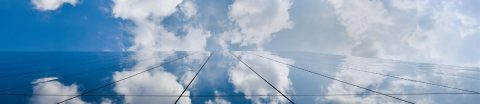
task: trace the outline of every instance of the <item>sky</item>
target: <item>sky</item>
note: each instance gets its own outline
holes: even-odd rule
[[[251,0],[173,0],[169,1],[149,0],[18,0],[14,1],[0,1],[0,11],[5,14],[0,17],[0,51],[143,51],[223,51],[227,50],[276,51],[296,51],[376,58],[466,66],[480,66],[480,29],[478,7],[480,2],[476,0],[398,0],[394,1],[370,0],[268,0],[261,1]]]
[[[182,90],[188,95],[196,90],[183,90],[188,81],[193,77],[198,65],[210,58],[209,53],[194,54],[198,51],[213,51],[224,60],[211,69],[227,69],[220,72],[231,89],[229,93],[241,93],[247,95],[270,95],[279,92],[292,93],[296,91],[291,89],[303,87],[295,83],[306,83],[301,81],[291,82],[296,76],[289,75],[298,71],[291,69],[290,64],[300,65],[309,62],[300,62],[294,58],[305,57],[301,55],[288,57],[280,52],[305,52],[341,55],[341,59],[333,59],[336,68],[332,68],[332,77],[366,86],[378,86],[387,90],[392,89],[397,92],[422,91],[423,85],[413,84],[388,78],[357,75],[355,69],[365,68],[381,73],[390,73],[405,69],[409,69],[410,65],[382,63],[378,66],[371,64],[377,62],[374,58],[463,66],[480,66],[480,14],[479,0],[397,0],[393,1],[381,0],[229,0],[222,1],[214,0],[17,0],[15,1],[0,1],[0,12],[4,13],[0,18],[0,51],[29,52],[76,51],[134,52],[132,56],[127,58],[137,62],[132,67],[114,71],[111,75],[106,76],[113,81],[119,81],[141,72],[147,74],[119,83],[113,83],[112,91],[120,95],[151,94],[176,94]],[[82,83],[67,83],[55,80],[62,78],[57,76],[37,78],[32,83],[54,80],[50,82],[37,84],[32,88],[34,94],[54,93],[77,95],[85,91],[81,87]],[[377,103],[385,100],[373,95],[369,96],[354,96],[350,98],[327,97],[323,100],[345,103]],[[328,93],[342,92],[365,93],[362,89],[346,87],[341,81],[334,81],[321,88]],[[253,73],[245,70],[247,65],[234,59],[244,60],[259,69],[258,73],[267,73],[264,77],[279,89],[273,90]],[[268,96],[258,97],[244,97],[254,103],[261,103],[265,101],[272,103],[287,103],[286,99]],[[132,103],[150,103],[177,100],[172,98],[146,100],[145,98],[125,97],[123,102]],[[440,78],[437,82],[451,86],[465,86],[470,89],[478,88],[476,84],[463,84],[470,81],[452,81]],[[231,57],[227,51],[256,51],[281,63],[238,52],[233,54],[243,57]],[[48,100],[36,97],[31,97],[30,102],[47,103],[56,103],[69,97],[67,96],[55,96]],[[183,54],[190,55],[177,66],[157,66]],[[416,79],[429,79],[417,74],[405,74],[405,77]],[[196,99],[187,97],[179,101],[187,104]],[[69,102],[88,103],[88,100],[77,98]],[[229,102],[220,97],[206,102]],[[471,74],[473,73],[458,70],[449,74]],[[436,69],[434,65],[426,64],[427,69]],[[112,99],[101,99],[104,103],[112,102]],[[155,71],[144,71],[153,67],[159,68]],[[419,98],[418,102],[433,100]],[[315,63],[309,63],[321,67],[328,67]],[[214,91],[215,94],[227,93]],[[371,58],[364,61],[362,57]],[[417,90],[407,90],[412,87]],[[144,61],[149,58],[153,60]]]

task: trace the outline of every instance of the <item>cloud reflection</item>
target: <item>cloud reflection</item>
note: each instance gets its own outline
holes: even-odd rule
[[[240,92],[246,95],[278,95],[280,94],[276,91],[252,71],[248,69],[245,65],[239,62],[229,70],[229,81],[233,84],[235,88],[235,92]],[[265,60],[262,58],[250,55],[242,55],[241,60],[245,61],[251,67],[274,86],[281,92],[284,93],[291,92],[291,85],[292,83],[288,77],[289,73],[289,67],[283,64],[278,63],[267,60]],[[262,101],[266,101],[273,104],[276,103],[288,103],[287,99],[282,97],[258,96],[245,96],[246,99],[250,99],[254,103],[265,103]],[[289,63],[294,63],[291,60],[274,55],[269,52],[263,52],[266,57],[270,57],[274,59]]]
[[[55,95],[77,95],[79,94],[78,90],[78,86],[75,84],[69,85],[65,85],[57,81],[52,81],[44,83],[37,84],[37,85],[33,87],[33,94],[38,94],[43,95],[41,94],[48,95],[50,94]],[[31,103],[38,104],[53,104],[64,100],[70,98],[70,96],[34,96],[30,99]],[[81,98],[75,98],[65,103],[70,104],[88,104],[88,103],[80,99]],[[36,80],[37,81],[31,82],[34,83],[41,82],[55,79],[59,79],[56,77],[49,77],[45,78],[41,78]]]

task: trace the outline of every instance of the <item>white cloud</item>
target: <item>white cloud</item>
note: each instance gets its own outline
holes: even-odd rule
[[[362,38],[360,35],[362,35],[372,29],[382,28],[388,26],[393,25],[392,20],[392,18],[387,15],[387,11],[384,7],[384,4],[381,2],[369,2],[366,0],[345,1],[343,0],[329,0],[329,1],[333,6],[336,10],[335,13],[340,16],[338,18],[345,27],[349,35],[355,39]]]
[[[69,4],[73,6],[75,6],[78,2],[78,0],[31,0],[31,3],[35,6],[34,8],[38,10],[45,11],[56,10],[64,4],[68,3]]]
[[[218,97],[214,97],[216,98],[213,100],[209,100],[204,103],[206,104],[230,104],[232,103],[228,101],[224,99],[223,100],[220,96],[219,98],[218,95],[221,94],[217,91],[214,91],[215,96],[216,96]]]
[[[426,10],[428,6],[423,6],[426,5],[428,2],[428,0],[395,0],[397,1],[392,1],[392,6],[400,9],[407,10],[415,10],[422,11]]]
[[[205,50],[208,38],[212,37],[211,33],[200,24],[195,24],[195,18],[199,12],[194,0],[180,0],[166,1],[146,0],[142,1],[136,0],[114,0],[113,13],[115,17],[134,22],[134,27],[129,30],[133,36],[133,46],[128,49],[134,51],[201,51]],[[269,41],[274,37],[273,34],[282,30],[290,28],[294,25],[290,20],[289,9],[292,4],[292,0],[273,0],[265,1],[243,0],[236,0],[230,7],[228,13],[228,20],[234,24],[234,27],[227,26],[223,33],[218,34],[215,38],[220,40],[212,44],[219,44],[225,50],[232,44],[237,44],[241,46],[254,45],[259,49],[262,50],[262,44]],[[186,36],[178,36],[183,34],[177,33],[177,30],[170,30],[162,24],[162,20],[170,16],[175,16],[174,18],[181,21],[185,21],[186,23],[179,26],[175,26],[187,34]],[[187,20],[181,18],[175,13],[183,13]]]
[[[185,70],[186,70],[180,78],[170,72],[165,71],[165,70],[162,66],[157,68],[130,78],[121,82],[117,83],[114,88],[114,91],[120,95],[180,95],[184,88],[189,82],[195,74],[191,69],[191,67],[186,67]],[[148,68],[153,67],[158,65],[166,59],[176,55],[171,51],[168,52],[164,51],[159,54],[153,54],[153,57],[159,57],[158,60],[144,61],[139,61],[133,68],[128,70],[115,72],[113,76],[113,80],[119,80],[123,78],[127,77],[145,70]],[[160,98],[154,97],[137,97],[125,96],[125,102],[132,103],[152,104],[160,102],[169,102],[173,103],[178,98],[174,97],[164,97]],[[199,57],[191,53],[186,54],[191,54],[194,58],[187,58],[183,59],[187,63],[191,63],[196,62],[199,60],[205,60],[205,55],[199,58]],[[182,97],[179,101],[180,104],[190,104],[191,102],[190,98],[186,97]],[[138,60],[142,57],[147,58],[141,55],[140,50],[134,58]],[[190,91],[187,90],[183,95],[190,95]],[[195,82],[189,87],[191,90]],[[178,69],[182,69],[184,68],[176,67]],[[151,53],[148,51],[147,55]]]
[[[291,90],[291,82],[288,77],[289,73],[289,67],[283,64],[278,63],[268,60],[263,59],[263,58],[251,55],[242,55],[242,60],[254,69],[258,73],[268,81],[274,86],[281,92],[285,94],[289,93]],[[279,95],[279,93],[270,86],[258,76],[244,65],[240,61],[233,68],[229,70],[229,82],[233,84],[235,88],[235,92],[241,92],[247,95]],[[270,103],[285,103],[289,101],[282,97],[255,96],[245,96],[246,99],[251,99],[255,103],[263,103],[263,101],[270,101]],[[263,56],[291,64],[293,63],[291,60],[279,57],[268,52],[263,52]]]
[[[102,102],[99,104],[113,104],[113,101],[109,99],[105,98],[102,98]]]
[[[183,90],[183,86],[177,82],[177,77],[171,73],[160,70],[161,71],[151,71],[147,73],[144,73],[135,77],[130,78],[121,82],[117,83],[114,89],[114,91],[121,95],[180,95]],[[125,103],[133,103],[138,104],[136,103],[147,104],[155,104],[159,102],[172,103],[176,101],[177,97],[164,97],[160,98],[154,97],[125,97]],[[138,71],[124,71],[120,72],[116,72],[113,77],[116,80],[127,77],[131,75],[140,72]],[[190,104],[190,99],[183,98],[178,102],[181,104]],[[184,95],[189,95],[189,91],[185,91]]]
[[[197,8],[195,4],[194,5],[193,1],[187,0],[185,1],[180,5],[180,9],[184,14],[187,18],[190,18],[197,14],[197,9],[195,8]]]
[[[390,72],[395,69],[384,67],[389,63],[382,63],[383,65],[364,65],[367,64],[378,63],[372,60],[353,57],[346,57],[343,63],[340,64],[339,71],[335,72],[334,78],[357,85],[362,87],[366,87],[371,86],[371,90],[372,89],[379,92],[388,93],[382,90],[376,89],[378,85],[383,83],[386,79],[385,77],[373,75],[367,75],[370,73],[365,73],[356,71],[350,68],[353,68],[359,70],[365,69],[369,71],[381,73],[386,73]],[[324,97],[328,100],[334,101],[339,103],[354,104],[364,104],[387,103],[394,103],[395,99],[388,98],[388,97],[373,95],[367,95],[363,96],[330,96]],[[346,84],[337,81],[333,81],[332,83],[328,85],[327,89],[326,94],[360,94],[366,91],[366,90]],[[366,66],[358,66],[354,64],[362,65]],[[372,91],[368,93],[373,93]]]
[[[175,31],[169,30],[162,24],[163,19],[179,11],[183,13],[190,18],[196,14],[195,5],[192,1],[174,0],[169,0],[165,1],[161,0],[114,0],[113,15],[118,18],[133,22],[134,26],[129,30],[133,36],[132,45],[129,49],[131,51],[135,51],[135,55],[133,58],[140,62],[130,71],[115,72],[114,79],[118,80],[134,73],[159,64],[162,62],[168,57],[175,56],[174,51],[204,51],[207,43],[207,38],[210,37],[210,32],[205,30],[200,26],[196,26],[189,24],[184,25],[180,27],[185,34],[183,37]],[[183,84],[188,83],[185,80],[192,76],[186,72],[181,81],[177,83],[177,77],[169,72],[164,71],[161,67],[155,71],[150,71],[136,77],[139,78],[131,78],[122,82],[117,84],[115,88],[115,92],[122,94],[156,94],[179,95],[183,90]],[[174,102],[177,98],[150,98],[126,97],[125,100],[132,103],[147,103],[170,102]],[[186,104],[190,103],[190,98],[181,97],[180,103]],[[142,59],[153,57],[161,57],[148,61],[139,61]],[[194,60],[199,58],[197,56],[192,58],[188,58],[188,60]],[[189,95],[188,90],[184,95]]]
[[[180,79],[180,83],[184,86],[187,86],[190,81],[192,81],[192,80],[195,75],[195,74],[189,67],[187,70]],[[191,85],[192,86],[196,83],[194,82],[192,82]]]
[[[114,0],[113,14],[116,17],[132,21],[136,25],[131,30],[133,37],[133,46],[128,49],[134,51],[148,52],[159,51],[203,51],[206,46],[206,39],[210,36],[210,32],[206,31],[202,28],[189,25],[183,26],[183,31],[186,32],[186,36],[178,36],[178,34],[174,32],[167,30],[161,23],[164,18],[171,15],[177,11],[177,7],[182,3],[182,0],[171,0],[167,1],[151,0]],[[188,14],[193,12],[194,7],[189,7],[188,10],[184,10]],[[194,5],[191,1],[187,1],[184,5]],[[142,54],[145,55],[146,53]]]
[[[232,21],[236,24],[237,28],[233,28],[232,30],[228,30],[222,34],[220,41],[227,41],[231,44],[238,44],[241,46],[254,45],[258,47],[256,48],[262,49],[263,43],[268,42],[274,37],[272,34],[280,31],[281,30],[290,28],[294,25],[290,20],[289,10],[292,3],[290,0],[260,0],[262,1],[254,0],[235,0],[231,6],[228,14],[231,21]],[[225,44],[223,48],[228,48]]]
[[[208,101],[204,103],[206,104],[231,104],[231,102],[229,102],[224,99],[218,98],[216,97],[212,102],[212,100],[208,100]]]
[[[175,33],[164,30],[166,29],[150,22],[138,26],[137,28],[133,30],[134,34],[134,45],[128,50],[139,51],[203,51],[206,46],[206,41],[209,36],[210,38],[210,33],[203,30],[204,29],[187,26],[185,27],[185,31],[187,32],[186,36],[182,37],[176,35]]]
[[[114,4],[113,9],[113,13],[115,17],[119,17],[123,19],[133,20],[136,22],[144,21],[150,19],[148,18],[156,19],[160,18],[161,19],[172,14],[172,13],[176,12],[176,7],[183,1],[181,0],[170,0],[166,1],[154,0],[113,0]]]
[[[471,89],[475,89],[477,85],[465,84],[472,80],[459,78],[458,77],[446,76],[432,73],[429,71],[417,71],[420,70],[430,70],[435,72],[443,70],[452,72],[450,74],[464,75],[462,71],[445,69],[438,66],[432,66],[432,69],[426,68],[420,68],[406,64],[400,64],[389,61],[356,57],[346,57],[343,62],[339,67],[339,71],[336,72],[334,77],[337,79],[374,90],[380,92],[388,94],[409,93],[427,93],[434,92],[455,93],[459,91],[448,88],[436,86],[428,84],[411,81],[406,79],[412,79],[425,82],[448,86],[456,88]],[[373,104],[382,103],[401,103],[401,101],[381,95],[375,95],[344,96],[326,96],[325,99],[332,102],[341,103],[364,103],[368,104],[375,103]],[[426,104],[430,104],[454,102],[452,99],[468,99],[472,96],[464,96],[460,97],[456,96],[418,96],[398,95],[394,95],[395,97],[416,103]],[[375,94],[375,93],[336,81],[334,81],[327,86],[326,94]],[[397,77],[399,78],[391,78],[384,76],[370,73],[369,72],[380,73]],[[366,73],[357,70],[362,70],[367,71]],[[318,99],[322,99],[324,97],[317,97]],[[322,103],[326,101],[318,101]],[[398,79],[403,77],[404,79]],[[445,99],[446,98],[451,98],[451,99]]]
[[[44,83],[40,83],[33,87],[33,94],[38,94],[43,95],[41,94],[50,95],[78,95],[80,92],[77,91],[78,88],[76,84],[69,85],[64,85],[61,83],[57,81],[51,81]],[[70,98],[72,96],[34,96],[30,99],[31,103],[40,104],[52,104],[57,103],[66,99]],[[88,104],[84,101],[82,101],[80,97],[73,99],[66,102],[66,104]],[[31,82],[34,83],[41,82],[54,79],[58,79],[55,77],[49,77],[45,78],[41,78],[36,80],[37,81]]]
[[[480,59],[476,58],[470,58],[465,55],[463,56],[459,54],[467,54],[472,55],[470,51],[479,51],[470,44],[474,35],[478,35],[480,30],[480,24],[476,23],[479,21],[467,12],[463,12],[462,8],[465,4],[461,1],[453,0],[449,1],[429,0],[399,0],[393,1],[367,0],[343,1],[345,0],[328,0],[327,3],[330,3],[334,9],[340,23],[345,29],[346,34],[349,38],[351,44],[336,46],[341,48],[346,55],[350,55],[393,59],[447,64],[470,65],[468,66],[478,65]]]

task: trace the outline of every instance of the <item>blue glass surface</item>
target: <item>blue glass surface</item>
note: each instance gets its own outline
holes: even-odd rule
[[[84,103],[100,103],[104,102],[117,103],[176,103],[190,103],[194,104],[215,103],[237,103],[241,104],[258,103],[296,103],[301,104],[324,103],[430,103],[449,104],[453,103],[472,104],[480,101],[480,69],[473,67],[465,67],[419,63],[345,56],[299,52],[246,52],[158,52],[150,55],[128,52],[5,52],[0,54],[0,80],[4,82],[0,87],[0,103],[5,104],[36,103],[46,100],[55,102]]]

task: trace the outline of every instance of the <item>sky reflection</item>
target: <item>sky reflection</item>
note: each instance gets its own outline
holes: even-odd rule
[[[2,73],[0,79],[7,83],[0,86],[0,102],[5,103],[56,103],[64,101],[70,103],[169,103],[192,104],[269,103],[297,103],[301,104],[310,103],[420,103],[425,104],[474,103],[479,101],[480,82],[480,69],[471,67],[462,67],[397,61],[312,53],[296,52],[244,52],[160,52],[145,56],[127,52],[62,52],[4,53],[0,55],[2,60],[0,68]]]

